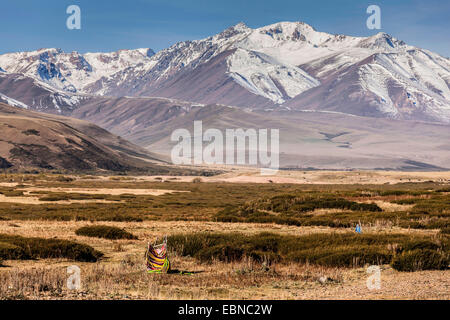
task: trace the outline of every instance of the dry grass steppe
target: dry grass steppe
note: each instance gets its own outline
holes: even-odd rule
[[[346,172],[288,172],[295,183],[285,183],[272,176],[264,183],[250,183],[254,173],[236,173],[213,177],[202,177],[200,181],[192,182],[193,178],[164,176],[144,177],[61,176],[48,174],[27,175],[15,174],[0,177],[0,234],[6,239],[11,236],[37,239],[64,240],[89,246],[104,255],[96,262],[84,262],[62,257],[56,258],[36,257],[30,260],[0,259],[0,299],[450,299],[450,276],[448,268],[437,270],[419,270],[425,267],[418,253],[441,260],[448,255],[450,200],[449,173],[403,173],[357,172]],[[414,253],[415,272],[398,271],[388,260],[381,264],[381,289],[369,290],[366,285],[368,264],[348,266],[333,265],[334,261],[322,263],[288,260],[289,253],[302,249],[301,239],[329,234],[328,254],[341,254],[342,246],[332,239],[348,239],[351,256],[349,262],[364,258],[355,246],[364,239],[375,239],[366,248],[390,258],[407,260],[410,253]],[[170,248],[170,257],[174,272],[170,274],[146,274],[144,260],[146,244],[169,235],[169,242],[181,236],[193,240],[200,235],[211,237],[237,235],[229,241],[232,248],[241,250],[235,259],[221,260],[221,254],[231,249],[219,243],[218,251],[208,250],[208,261],[201,260],[196,254],[186,255],[175,243]],[[133,235],[136,239],[113,240],[76,234],[78,229],[100,225],[119,228]],[[67,289],[67,266],[80,266],[82,287],[79,291]],[[288,247],[274,247],[276,238],[292,240]],[[353,230],[357,222],[363,225],[363,233],[360,238]],[[258,243],[254,240],[266,233],[274,235]],[[373,183],[359,183],[357,179],[373,179]],[[18,199],[34,199],[34,204],[20,202]],[[325,248],[318,246],[314,254],[321,254]],[[270,252],[280,256],[274,260]],[[228,181],[237,177],[242,181]],[[3,242],[3,248],[11,247]],[[278,175],[284,179],[285,172]]]

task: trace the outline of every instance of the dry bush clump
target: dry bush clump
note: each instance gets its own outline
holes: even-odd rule
[[[53,201],[74,200],[109,200],[109,198],[114,198],[110,200],[118,200],[115,198],[107,196],[109,195],[93,194],[72,193],[56,192],[46,192],[45,195],[39,198],[40,201]],[[41,194],[38,192],[33,192],[33,194]]]
[[[446,253],[442,253],[438,251],[427,249],[415,249],[417,250],[406,251],[401,254],[394,257],[392,264],[393,268],[399,271],[405,271],[410,272],[422,270],[444,270],[448,268],[450,261],[448,252]]]
[[[117,242],[115,243],[114,243],[113,247],[113,251],[116,252],[124,252],[125,250],[125,249],[122,245],[122,244]]]
[[[97,225],[93,226],[87,226],[79,228],[75,231],[76,235],[83,236],[101,238],[113,240],[123,239],[136,240],[137,238],[136,236],[128,232],[123,229],[117,227],[101,225]]]
[[[23,260],[45,258],[65,258],[77,261],[86,262],[94,262],[104,255],[100,252],[87,245],[65,240],[36,238],[27,238],[19,236],[0,234],[0,258],[7,260]]]
[[[325,194],[321,193],[317,194],[306,194],[297,194],[299,195],[286,194],[277,196],[267,199],[263,199],[253,202],[248,203],[242,207],[243,209],[266,210],[282,213],[293,213],[313,211],[317,209],[338,209],[356,211],[361,211],[380,212],[383,210],[374,203],[360,203],[353,201],[347,200],[333,194]]]

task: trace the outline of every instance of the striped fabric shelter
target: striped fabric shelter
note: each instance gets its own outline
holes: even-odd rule
[[[148,273],[167,273],[170,269],[170,262],[167,256],[167,240],[165,239],[163,243],[159,245],[151,245],[149,242],[146,254],[146,265]]]

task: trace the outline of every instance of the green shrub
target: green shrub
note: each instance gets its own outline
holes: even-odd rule
[[[88,226],[77,229],[75,233],[80,236],[84,236],[102,238],[114,240],[121,239],[126,239],[133,240],[137,239],[137,237],[123,229],[110,226],[98,225],[96,226]]]
[[[405,271],[409,272],[423,270],[440,270],[447,269],[450,263],[448,255],[435,251],[427,249],[419,250],[415,250],[403,252],[402,254],[395,257],[392,263],[393,268],[399,271]]]
[[[65,258],[77,261],[86,262],[94,262],[104,255],[90,246],[70,241],[64,240],[37,238],[26,238],[24,237],[0,234],[0,259],[9,259],[13,260],[18,259],[57,258]]]

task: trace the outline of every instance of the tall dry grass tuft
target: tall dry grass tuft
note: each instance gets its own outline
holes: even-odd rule
[[[67,277],[62,269],[51,270],[48,268],[35,268],[24,270],[16,269],[6,272],[0,272],[0,299],[25,299],[35,297],[41,297],[45,296],[52,297],[60,297],[64,289],[64,284]]]

